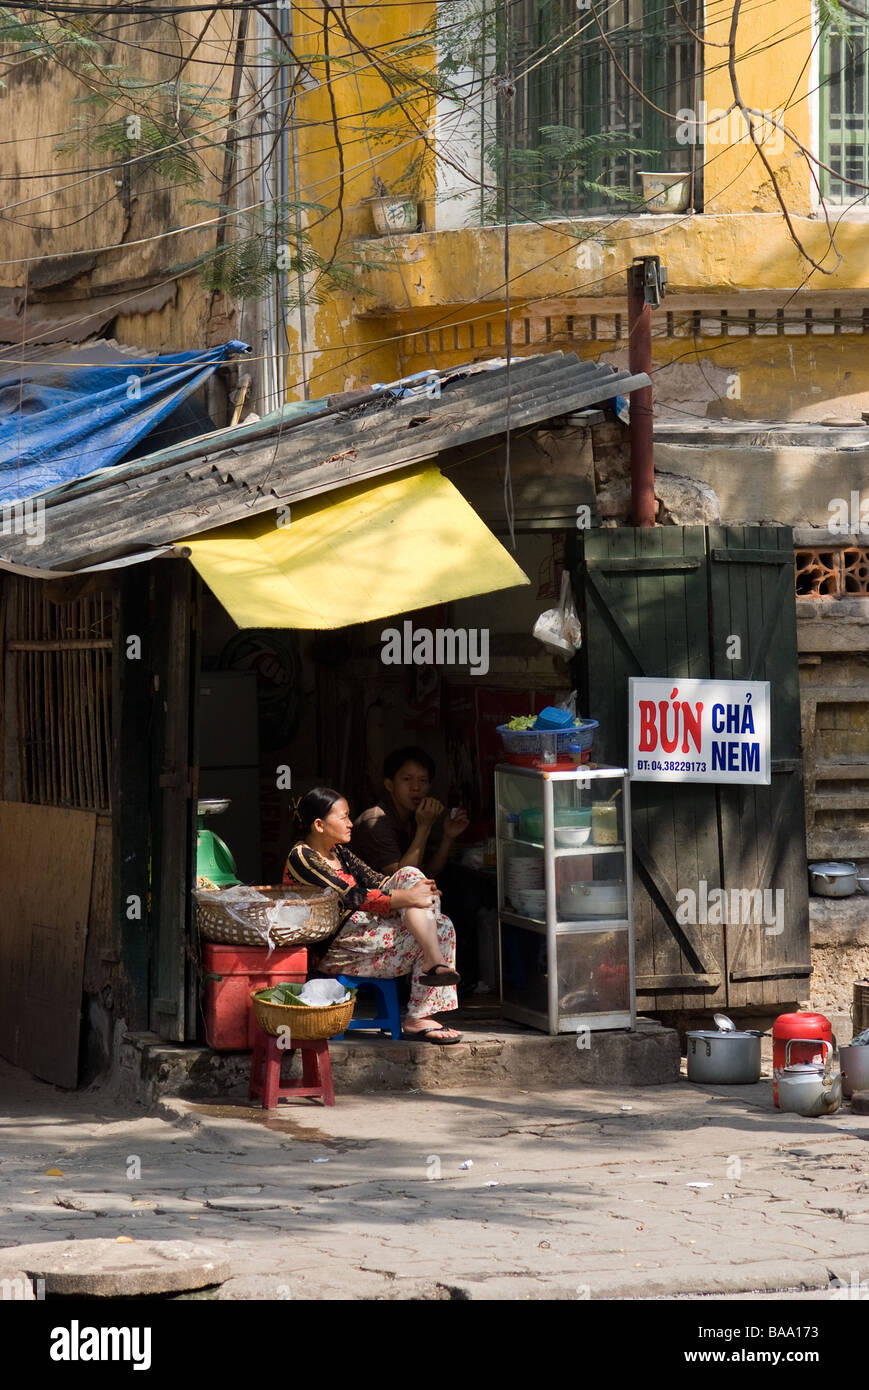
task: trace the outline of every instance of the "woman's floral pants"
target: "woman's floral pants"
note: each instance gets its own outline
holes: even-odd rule
[[[404,910],[383,917],[357,910],[346,922],[318,966],[322,973],[330,976],[345,973],[378,978],[396,978],[411,973],[412,985],[406,1016],[411,1019],[420,1019],[457,1009],[457,991],[454,985],[432,987],[421,984],[419,978],[422,972],[422,948],[403,924]],[[456,949],[455,931],[451,920],[439,913],[439,899],[435,900],[437,936],[444,959],[452,969],[455,965]],[[399,869],[387,882],[386,889],[407,889],[427,877],[420,869],[409,866]]]

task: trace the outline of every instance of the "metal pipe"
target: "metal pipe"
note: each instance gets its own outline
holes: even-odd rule
[[[699,33],[695,33],[693,55],[693,67],[691,85],[691,105],[694,124],[690,155],[690,189],[689,210],[692,214],[697,211],[697,144],[701,136],[702,127],[697,123],[700,114],[698,96],[701,79],[701,68],[702,62],[701,45]],[[700,14],[694,14],[695,22],[699,21]]]
[[[635,527],[651,527],[655,525],[656,505],[654,483],[653,422],[653,389],[649,386],[630,392],[630,467],[631,471],[632,521]],[[641,261],[628,268],[628,285],[629,368],[632,373],[651,373],[652,358],[651,345],[651,309],[645,298],[643,265]]]
[[[278,100],[277,117],[280,123],[280,137],[276,152],[277,164],[276,184],[278,197],[275,221],[283,228],[289,191],[289,139],[288,135],[289,107],[289,94],[287,64],[279,60],[279,68],[277,76]],[[276,380],[281,406],[286,399],[288,352],[287,331],[287,300],[289,284],[289,272],[285,269],[279,270],[275,287],[276,305],[276,323],[280,329],[280,342],[276,341]],[[274,18],[285,42],[291,28],[289,6],[276,4]]]
[[[271,290],[261,301],[259,354],[261,359],[261,393],[260,414],[267,414],[282,404],[277,376],[277,329],[275,295]],[[258,154],[260,193],[264,220],[267,225],[274,206],[273,157],[269,159],[269,151],[272,141],[272,122],[266,105],[262,104],[257,114],[259,125]],[[257,10],[257,53],[261,71],[265,63],[267,53],[273,41],[273,35],[261,13]]]
[[[280,157],[282,198],[289,197],[289,165],[291,156],[293,177],[294,221],[297,253],[301,245],[304,233],[302,210],[298,205],[302,199],[298,130],[295,115],[295,93],[298,68],[295,59],[295,42],[292,5],[278,5],[277,14],[279,26],[287,47],[293,55],[293,62],[282,62],[279,76],[280,90],[280,109],[282,124]],[[302,383],[304,399],[309,400],[311,395],[308,365],[308,335],[305,275],[301,263],[301,257],[297,254],[297,267],[298,325]],[[287,321],[286,307],[288,290],[289,272],[284,272],[284,292],[281,299],[281,313],[286,337]],[[285,399],[290,380],[285,359],[283,378],[283,395]]]

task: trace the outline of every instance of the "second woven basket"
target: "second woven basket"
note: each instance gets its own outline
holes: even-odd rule
[[[355,994],[346,1002],[320,1007],[312,1007],[304,1005],[288,1005],[271,1002],[258,997],[259,991],[251,991],[251,997],[257,1022],[264,1031],[274,1036],[281,1036],[281,1029],[289,1029],[290,1048],[294,1040],[309,1040],[328,1039],[345,1030],[352,1017],[355,1005]]]

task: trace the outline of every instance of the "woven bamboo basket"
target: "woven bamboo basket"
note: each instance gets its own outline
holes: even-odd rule
[[[248,906],[236,904],[233,908],[221,905],[218,898],[211,902],[205,890],[197,890],[196,907],[196,924],[201,939],[222,944],[265,946],[268,927],[267,904],[253,903]],[[273,928],[271,938],[276,946],[303,945],[315,943],[335,931],[338,921],[338,896],[330,890],[309,893],[286,886],[257,886],[257,890],[274,901],[285,901],[308,908],[308,921],[291,928]]]
[[[352,1017],[355,1005],[355,995],[343,1003],[321,1007],[312,1007],[304,1005],[287,1005],[271,1002],[258,998],[259,991],[251,991],[251,997],[257,1022],[264,1031],[274,1036],[281,1036],[281,1029],[289,1029],[290,1046],[294,1040],[307,1040],[328,1039],[345,1030]]]

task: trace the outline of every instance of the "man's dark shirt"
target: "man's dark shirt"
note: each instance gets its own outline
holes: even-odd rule
[[[401,820],[391,797],[387,795],[374,806],[361,813],[354,824],[351,840],[351,849],[362,861],[381,872],[385,871],[387,865],[394,865],[402,859],[410,847],[416,835],[416,823],[414,815],[405,822]],[[429,859],[440,838],[440,827],[436,824],[426,846],[425,855]]]

